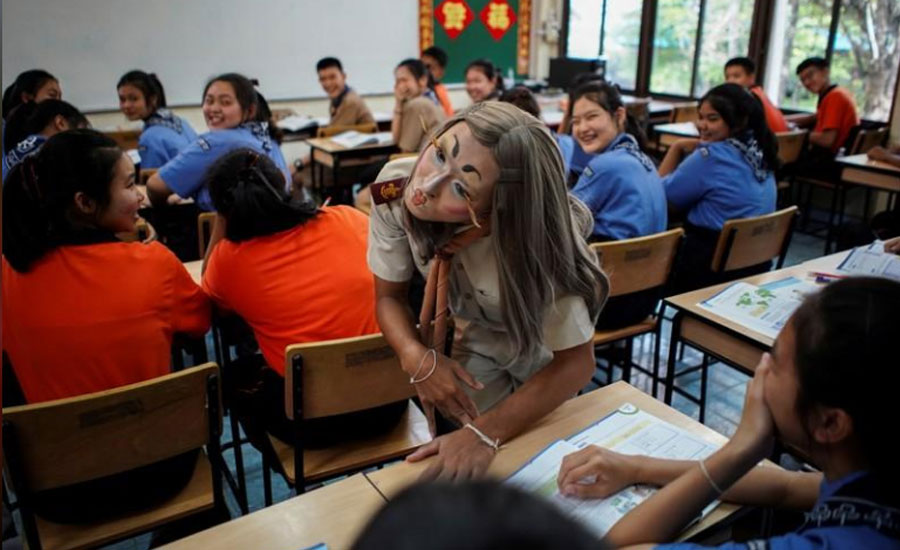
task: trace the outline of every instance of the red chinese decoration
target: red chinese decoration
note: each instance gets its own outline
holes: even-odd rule
[[[531,4],[531,0],[519,0],[519,15],[520,19],[518,33],[517,56],[517,72],[520,74],[528,74],[529,70],[530,46],[530,40]]]
[[[456,39],[474,19],[474,14],[468,4],[463,0],[445,0],[437,6],[435,13],[435,17],[438,21],[450,39]]]
[[[433,0],[419,0],[419,18],[420,40],[420,53],[434,44],[433,11]]]
[[[506,0],[492,0],[480,11],[480,19],[496,42],[499,41],[512,26],[516,21],[516,15],[513,9]]]

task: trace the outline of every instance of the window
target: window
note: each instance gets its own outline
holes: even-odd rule
[[[700,9],[700,0],[659,0],[657,11],[655,33],[653,45],[653,57],[650,81],[650,92],[689,96],[691,92],[691,78],[695,51]]]
[[[724,65],[729,59],[740,56],[747,56],[753,15],[754,4],[753,0],[706,0],[702,23],[701,45],[693,96],[700,97],[713,87],[724,82]]]
[[[635,89],[640,41],[641,16],[643,0],[570,0],[569,5],[568,34],[566,52],[569,57],[592,58],[603,56],[607,63],[607,79],[618,84],[623,89],[631,90]]]

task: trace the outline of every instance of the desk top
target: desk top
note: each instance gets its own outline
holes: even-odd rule
[[[343,146],[336,143],[329,138],[312,138],[304,141],[312,148],[318,149],[329,154],[352,151],[366,151],[371,150],[376,151],[394,148],[397,145],[392,141],[388,143],[380,143],[364,145],[359,147],[349,148]]]
[[[653,126],[653,131],[659,134],[668,134],[686,137],[698,137],[699,135],[697,128],[694,122],[680,122],[676,123],[671,123],[661,124]]]
[[[202,260],[196,260],[194,261],[186,262],[183,264],[191,276],[195,283],[199,285],[201,281],[202,271]]]
[[[733,281],[728,282],[665,298],[666,304],[748,337],[758,343],[771,347],[774,343],[773,339],[733,321],[720,316],[700,306],[699,303],[707,299],[731,285],[739,281],[759,285],[792,276],[810,281],[809,271],[832,272],[850,252],[843,251],[796,265]]]
[[[629,402],[649,413],[684,429],[706,441],[720,445],[726,442],[727,438],[624,382],[620,381],[569,400],[540,421],[531,429],[505,444],[491,465],[488,475],[501,479],[508,477],[531,458],[556,440],[566,438],[593,424],[620,407],[624,403]],[[365,474],[384,496],[390,499],[415,481],[430,461],[413,464],[404,462]],[[719,522],[738,509],[735,505],[723,504],[684,535],[689,536]]]
[[[900,168],[885,162],[869,159],[866,154],[853,155],[835,158],[835,162],[845,168],[858,168],[900,176]]]
[[[331,549],[348,549],[356,537],[369,520],[386,501],[360,473],[351,477],[206,530],[163,547],[168,550],[195,550],[215,548],[220,550],[256,548],[264,548],[268,550],[297,550],[323,542]]]

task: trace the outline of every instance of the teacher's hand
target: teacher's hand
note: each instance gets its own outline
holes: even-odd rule
[[[416,368],[411,369],[404,365],[404,369],[408,372],[417,372],[419,363],[423,366],[416,379],[426,378],[422,381],[414,384],[424,409],[432,435],[436,434],[434,409],[437,408],[445,418],[462,425],[477,417],[479,413],[474,402],[461,387],[463,383],[476,390],[483,389],[483,385],[475,380],[458,362],[439,353],[426,352],[424,363],[416,362]],[[437,362],[432,374],[427,376],[435,357]]]
[[[484,476],[497,451],[482,442],[475,433],[468,429],[462,428],[451,433],[437,438],[422,447],[407,457],[408,462],[418,462],[428,457],[435,456],[433,461],[420,477],[420,481],[439,479],[451,481],[463,481]]]

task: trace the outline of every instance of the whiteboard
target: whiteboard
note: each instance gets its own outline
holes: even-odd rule
[[[4,89],[22,70],[44,68],[60,79],[64,99],[85,111],[118,109],[115,85],[124,73],[134,68],[157,73],[164,86],[169,106],[200,104],[204,84],[211,77],[224,72],[239,72],[260,82],[259,90],[270,100],[324,97],[314,67],[319,58],[332,55],[341,59],[351,87],[362,93],[384,93],[393,90],[393,68],[405,57],[418,57],[418,3],[413,0],[2,0],[2,79]]]

